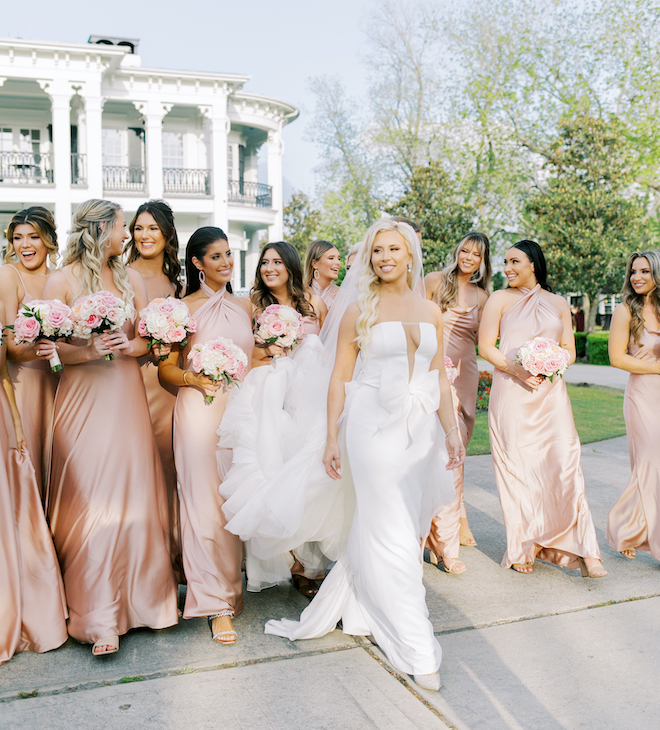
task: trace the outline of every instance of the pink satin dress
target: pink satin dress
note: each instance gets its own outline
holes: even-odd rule
[[[139,359],[140,369],[144,384],[153,431],[164,475],[167,495],[170,553],[177,583],[183,583],[183,574],[180,539],[179,504],[173,446],[173,424],[177,390],[174,386],[161,384],[158,377],[157,357],[149,355]]]
[[[313,293],[322,299],[328,309],[330,308],[339,291],[339,287],[332,282],[328,286],[322,289],[315,278],[314,280],[313,278],[311,288]]]
[[[310,316],[304,316],[303,319],[303,337],[310,335],[320,335],[321,327],[319,321],[316,317]]]
[[[443,313],[443,337],[444,355],[451,359],[458,372],[452,391],[456,420],[463,445],[467,448],[474,429],[479,375],[476,354],[479,321],[478,302],[478,291],[476,303],[468,309],[452,308]],[[450,558],[458,558],[460,541],[460,516],[465,514],[464,499],[464,466],[453,470],[456,492],[453,501],[444,508],[433,520],[428,540],[429,547],[438,555]]]
[[[15,362],[8,360],[7,365],[14,388],[16,402],[21,417],[21,421],[40,492],[42,503],[45,499],[46,487],[45,481],[50,459],[50,448],[53,407],[58,377],[52,373],[49,362],[40,358],[32,361],[22,362]],[[13,265],[25,292],[20,306],[35,299],[28,294],[23,278]]]
[[[137,360],[118,351],[114,361],[98,360],[64,367],[55,400],[52,459],[49,501],[50,522],[62,570],[69,612],[69,634],[82,643],[89,643],[139,627],[163,628],[178,624],[177,593],[170,560],[167,497],[160,459],[154,439],[144,386]],[[123,327],[129,337],[133,335],[133,325],[128,323]]]
[[[12,419],[5,393],[0,388],[0,665],[17,653],[26,650],[45,652],[61,646],[68,638],[66,623],[67,613],[60,570],[51,535],[45,519],[34,470],[28,454],[17,452]]]
[[[187,586],[184,618],[205,617],[228,611],[238,616],[243,607],[241,566],[243,551],[240,539],[224,529],[226,522],[222,509],[224,501],[218,490],[220,481],[216,453],[218,429],[230,390],[220,389],[210,405],[205,404],[203,391],[193,387],[181,387],[178,392],[174,415],[174,455],[181,488],[180,516],[183,563]],[[224,288],[215,292],[202,281],[201,289],[209,298],[194,314],[198,328],[184,351],[183,368],[191,369],[187,356],[192,345],[223,337],[230,339],[246,353],[250,365],[254,341],[250,316],[238,304],[226,298]]]
[[[583,474],[580,466],[581,446],[574,423],[571,405],[563,378],[555,378],[553,384],[546,378],[537,390],[531,389],[515,377],[495,368],[489,408],[490,438],[495,475],[506,531],[507,548],[501,564],[503,568],[540,559],[568,568],[579,568],[577,556],[600,559],[600,551],[591,514],[586,500]],[[541,288],[538,284],[531,290],[520,289],[525,294],[503,314],[500,324],[500,352],[514,360],[518,350],[528,340],[541,335],[561,342],[563,326],[559,312],[541,296]]]
[[[636,374],[632,373],[629,377],[624,400],[624,414],[627,431],[632,474],[623,492],[611,509],[608,517],[607,540],[614,550],[638,549],[649,551],[654,558],[660,560],[660,451],[659,446],[660,424],[660,374]],[[641,360],[655,362],[660,361],[660,332],[645,328],[639,344],[630,341],[628,354]]]

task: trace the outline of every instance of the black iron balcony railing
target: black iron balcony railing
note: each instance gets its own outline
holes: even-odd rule
[[[198,195],[211,195],[210,182],[210,169],[163,168],[163,178],[164,192],[168,193]]]
[[[30,152],[0,152],[0,182],[12,184],[52,184],[54,179],[50,155]]]
[[[230,179],[228,182],[228,199],[230,203],[237,203],[250,206],[264,208],[272,208],[272,187],[262,183],[257,183]]]
[[[71,184],[74,186],[87,186],[86,165],[86,159],[84,154],[71,153]]]
[[[103,165],[103,187],[105,191],[126,192],[144,192],[146,187],[145,183],[146,179],[145,168],[136,166],[115,166]]]

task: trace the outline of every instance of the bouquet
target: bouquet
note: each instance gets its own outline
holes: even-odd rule
[[[562,376],[569,364],[570,358],[569,352],[563,348],[553,339],[541,337],[537,337],[526,342],[519,348],[516,358],[516,362],[533,375],[539,375],[548,378],[552,383],[555,376]]]
[[[267,307],[256,320],[255,338],[259,344],[267,345],[276,344],[285,349],[291,349],[303,335],[303,318],[295,309],[284,305],[274,304]]]
[[[192,346],[187,359],[191,361],[191,369],[196,373],[200,373],[205,375],[215,382],[224,381],[227,386],[239,381],[246,371],[248,363],[247,356],[241,348],[234,344],[231,339],[219,338]],[[214,396],[205,395],[205,401],[207,405],[213,402]]]
[[[72,315],[74,326],[74,335],[79,338],[88,339],[94,334],[99,334],[120,329],[133,315],[133,307],[107,291],[101,291],[90,295],[79,298],[74,304],[72,310]],[[105,359],[110,361],[115,359],[114,354],[106,354]]]
[[[450,385],[453,385],[458,375],[458,370],[454,365],[452,360],[448,356],[444,356],[444,365],[445,369]]]
[[[140,313],[140,320],[138,326],[138,335],[149,339],[149,348],[166,344],[181,343],[182,348],[186,343],[189,335],[196,331],[196,323],[190,313],[186,304],[170,296],[166,298],[155,298]],[[159,359],[164,360],[166,356],[160,356]]]
[[[33,300],[26,304],[23,304],[13,325],[14,337],[16,344],[31,344],[40,339],[54,341],[71,336],[74,330],[74,323],[71,317],[71,309],[65,304],[59,300]],[[56,351],[49,361],[53,373],[62,370],[63,366]]]

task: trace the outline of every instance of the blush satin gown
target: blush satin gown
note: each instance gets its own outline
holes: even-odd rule
[[[22,362],[6,361],[14,389],[16,402],[21,418],[22,425],[43,503],[45,499],[46,487],[45,483],[50,457],[50,447],[53,407],[58,377],[52,373],[50,365],[47,360],[37,359],[32,361]],[[19,307],[34,300],[28,293],[23,280],[17,269],[9,264],[16,271],[25,292]]]
[[[180,515],[183,564],[188,585],[183,618],[205,617],[228,611],[238,616],[243,607],[241,565],[243,551],[240,539],[225,529],[226,521],[222,511],[223,499],[218,490],[219,479],[216,452],[216,431],[222,419],[230,389],[220,389],[210,405],[205,404],[204,393],[195,387],[181,387],[178,392],[174,415],[174,450],[176,467],[181,487]],[[202,281],[201,289],[209,297],[195,313],[197,329],[183,352],[183,367],[190,370],[190,362],[186,359],[192,345],[223,337],[230,339],[245,352],[250,364],[254,342],[250,317],[240,306],[225,297],[224,287],[216,293]]]
[[[49,517],[63,576],[69,610],[69,634],[80,642],[89,643],[139,627],[164,628],[178,623],[176,589],[170,561],[167,501],[161,463],[154,439],[143,382],[137,361],[117,351],[115,361],[97,360],[64,367],[55,400],[52,465],[49,500]],[[123,329],[131,338],[134,326],[127,322]]]
[[[28,452],[17,452],[12,419],[4,390],[0,389],[0,665],[17,653],[26,650],[41,652],[52,650],[63,644],[68,638],[66,623],[67,613],[60,570],[51,535],[45,519],[34,470]]]
[[[313,294],[314,294],[322,299],[328,309],[330,308],[339,291],[339,287],[332,282],[326,287],[323,290],[316,279],[313,279],[311,287]]]
[[[139,359],[140,369],[144,384],[153,431],[165,480],[168,508],[169,541],[172,566],[178,583],[183,582],[183,575],[180,538],[179,511],[179,500],[177,488],[177,479],[174,461],[173,440],[173,428],[174,408],[176,401],[176,390],[173,386],[161,384],[158,377],[158,359],[152,354]]]
[[[443,313],[443,335],[444,355],[449,357],[458,371],[452,390],[456,420],[462,441],[467,450],[474,429],[479,375],[476,353],[479,321],[478,310],[478,291],[476,303],[468,309],[452,308]],[[438,555],[458,559],[460,539],[460,518],[466,516],[464,501],[464,465],[453,471],[456,491],[453,501],[444,508],[433,520],[428,540],[429,547]]]
[[[611,509],[608,518],[607,539],[613,550],[637,549],[649,551],[655,559],[660,560],[660,450],[659,446],[660,424],[660,374],[630,374],[626,389],[624,403],[624,415],[626,423],[632,474],[621,495]],[[639,344],[630,341],[628,354],[641,360],[656,362],[660,360],[660,332],[645,328]]]
[[[346,550],[334,566],[315,597],[297,620],[268,621],[264,631],[294,640],[320,637],[333,630],[341,618],[345,634],[372,635],[394,667],[409,674],[431,674],[439,669],[442,653],[429,618],[423,582],[422,549],[434,514],[452,498],[453,480],[446,470],[447,457],[437,412],[440,398],[438,371],[429,369],[437,348],[436,330],[433,324],[405,325],[396,321],[373,325],[370,340],[362,352],[362,370],[348,386],[341,429],[345,434],[341,481],[345,489],[354,489],[356,502]]]
[[[501,564],[505,568],[539,559],[572,569],[580,567],[576,556],[597,559],[601,557],[591,514],[586,500],[583,474],[580,466],[581,446],[574,423],[571,405],[563,378],[545,379],[536,391],[523,384],[519,379],[495,368],[489,408],[490,436],[494,471],[505,524],[507,548]],[[500,323],[500,351],[512,360],[524,342],[539,336],[561,341],[563,326],[559,312],[541,296],[541,288],[538,284],[530,290],[520,289],[525,294],[505,312]]]
[[[257,592],[290,579],[292,569],[299,571],[295,558],[308,578],[324,575],[329,561],[337,559],[344,550],[353,503],[339,484],[328,477],[321,461],[327,433],[326,403],[330,369],[318,334],[320,330],[318,319],[304,317],[304,340],[290,355],[253,370],[240,387],[231,393],[223,419],[218,430],[221,471],[220,491],[225,499],[223,510],[227,520],[226,528],[245,542],[247,591]]]

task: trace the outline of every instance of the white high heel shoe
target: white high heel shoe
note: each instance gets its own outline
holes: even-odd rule
[[[433,674],[419,675],[413,675],[414,682],[421,688],[433,691],[439,691],[441,687],[441,682],[439,672]]]

